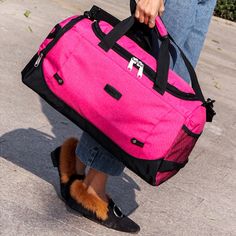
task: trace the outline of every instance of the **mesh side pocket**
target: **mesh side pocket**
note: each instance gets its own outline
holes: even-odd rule
[[[168,162],[172,167],[176,163],[178,164],[187,163],[188,159],[188,155],[189,156],[197,141],[200,135],[201,134],[196,134],[191,132],[186,126],[183,126],[175,140],[172,146],[164,158],[163,161],[168,167]],[[171,169],[171,167],[170,166],[170,171],[161,171],[161,167],[160,166],[160,170],[157,174],[156,179],[156,185],[159,185],[167,180],[174,175],[179,171],[179,168],[175,169]]]

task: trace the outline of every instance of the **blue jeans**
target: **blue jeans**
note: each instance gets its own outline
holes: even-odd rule
[[[212,14],[216,4],[216,0],[165,0],[165,12],[162,19],[170,35],[174,38],[175,42],[179,45],[193,66],[196,67],[200,54],[206,35],[211,18]],[[183,63],[182,58],[178,55],[176,61],[173,67],[173,70],[189,83],[190,81],[189,75],[186,68]]]
[[[109,175],[116,176],[120,175],[124,169],[124,165],[115,157],[109,152],[105,149],[97,142],[87,133],[83,132],[82,136],[81,136],[79,144],[77,146],[76,150],[76,154],[85,165],[105,173]]]
[[[162,18],[170,35],[173,37],[176,42],[182,49],[194,67],[196,66],[204,41],[216,2],[216,0],[165,0],[165,12]],[[89,135],[87,133],[83,133],[81,137],[80,142],[76,150],[77,155],[84,164],[99,171],[103,172],[109,175],[115,176],[119,175],[123,172],[124,166],[120,161],[98,143]],[[173,70],[189,83],[189,75],[178,53],[176,60],[173,66]]]

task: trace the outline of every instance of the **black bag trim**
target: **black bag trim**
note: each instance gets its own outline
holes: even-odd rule
[[[172,161],[163,160],[161,165],[158,171],[161,172],[166,172],[173,171],[177,170],[177,171],[184,167],[188,162],[188,160],[183,163],[171,162]]]
[[[182,129],[184,130],[186,134],[194,138],[198,139],[201,135],[201,133],[199,134],[194,133],[190,130],[189,130],[187,126],[183,125]]]
[[[80,15],[82,16],[79,16],[75,18],[74,18],[69,22],[62,28],[58,31],[56,36],[55,37],[40,53],[44,56],[50,51],[62,36],[76,24],[80,21],[86,17],[84,15]]]
[[[54,39],[57,35],[61,29],[62,28],[58,23],[56,26],[55,24],[54,30],[48,34],[47,39]]]
[[[111,96],[117,100],[119,100],[122,96],[122,94],[116,89],[112,86],[108,84],[104,87],[104,90]]]

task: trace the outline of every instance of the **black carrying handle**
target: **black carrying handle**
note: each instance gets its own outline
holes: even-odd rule
[[[161,42],[159,54],[157,58],[158,64],[157,72],[153,88],[161,94],[163,94],[165,93],[168,82],[168,75],[170,63],[170,54],[169,56],[170,42],[167,34],[163,38],[161,32],[158,31],[158,28],[156,24],[154,31],[155,29],[155,35],[158,41],[158,37],[161,41]],[[134,16],[137,5],[135,0],[130,0],[130,10],[132,16],[133,14]]]
[[[172,37],[168,34],[168,36],[167,36],[176,46],[180,52],[180,54],[189,73],[192,85],[192,87],[195,93],[203,103],[205,103],[205,99],[202,92],[196,75],[195,71],[193,67],[185,55],[182,50],[176,43]],[[160,51],[158,58],[159,64],[159,71],[160,69],[162,74],[164,70],[165,71],[166,70],[161,68],[163,67],[166,67],[166,65],[162,65],[162,60],[160,60],[163,56],[165,57],[164,53],[166,54],[167,52],[165,51]],[[137,5],[135,0],[130,0],[130,10],[131,14],[134,14],[136,9]],[[161,37],[160,33],[156,39],[157,40]],[[170,45],[169,43],[168,48],[168,53],[169,53]],[[155,30],[158,31],[158,29],[159,28],[155,27]],[[164,80],[165,85],[167,85],[168,84]],[[167,75],[167,81],[168,79],[168,73]],[[163,41],[162,44],[166,42],[164,41]],[[168,68],[169,70],[169,66],[168,64]],[[161,82],[162,84],[163,82],[163,81]],[[155,88],[155,85],[154,86]]]
[[[158,57],[158,66],[155,80],[154,85],[154,89],[158,91],[160,94],[164,94],[168,81],[168,75],[170,60],[169,51],[170,39],[176,45],[179,50],[185,64],[190,75],[192,86],[196,94],[203,103],[206,102],[203,95],[199,84],[197,78],[195,71],[191,64],[179,46],[178,46],[170,35],[168,35],[162,39],[162,40]],[[98,45],[102,48],[107,52],[114,46],[117,41],[129,31],[135,22],[135,18],[132,14],[131,16],[124,20],[119,22],[101,41]],[[136,6],[135,0],[130,0],[131,11],[133,12]],[[156,28],[154,30],[157,39],[160,38]]]
[[[158,92],[163,95],[165,93],[168,81],[168,76],[170,61],[169,49],[170,47],[170,38],[177,47],[190,75],[191,83],[192,83],[192,87],[196,94],[203,103],[205,103],[205,100],[198,82],[196,74],[191,64],[183,52],[175,42],[172,37],[168,35],[164,37],[161,37],[156,26],[153,31],[157,41],[160,38],[161,42],[159,54],[157,58],[158,64],[156,72],[157,71],[153,88]],[[106,52],[110,50],[120,38],[126,34],[132,27],[135,23],[135,19],[134,14],[136,8],[136,4],[135,0],[130,0],[130,8],[132,15],[126,19],[118,23],[102,40],[98,45],[106,51]]]
[[[170,61],[169,50],[169,39],[170,38],[166,37],[162,39],[162,42],[160,47],[160,51],[158,59],[158,66],[155,80],[153,88],[161,94],[163,95],[166,90],[166,88],[168,80],[168,74]],[[100,47],[107,52],[108,51],[114,46],[116,42],[130,30],[135,23],[136,19],[132,14],[131,16],[120,22],[103,38],[99,44]],[[157,34],[157,30],[153,32]]]
[[[155,82],[153,88],[161,94],[165,94],[164,93],[166,90],[167,85],[168,81],[168,74],[170,62],[170,58],[169,54],[170,48],[170,44],[168,36],[169,35],[165,35],[165,37],[162,37],[162,35],[158,30],[157,24],[154,29],[156,34],[155,35],[158,41],[158,38],[161,39],[162,43],[161,42],[159,54],[157,59],[158,63],[157,74],[155,80]],[[130,0],[130,10],[132,16],[133,14],[134,16],[137,5],[135,0]]]
[[[213,118],[216,113],[213,109],[213,104],[215,101],[208,98],[206,102],[203,95],[194,69],[182,50],[175,42],[173,38],[169,35],[161,39],[163,40],[160,49],[158,57],[158,63],[157,74],[154,85],[154,89],[158,91],[159,93],[164,94],[167,86],[169,66],[169,53],[171,46],[174,46],[170,43],[170,39],[174,43],[178,49],[191,78],[192,87],[195,93],[198,97],[203,103],[202,106],[206,107],[206,111],[207,121],[211,122]],[[90,11],[85,12],[84,15],[87,17],[98,21],[103,20],[109,23],[115,27],[111,30],[109,34],[107,34],[99,44],[102,48],[106,51],[113,47],[117,40],[123,36],[132,26],[135,21],[134,16],[131,16],[122,22],[126,21],[125,24],[119,21],[118,19],[108,13],[97,6],[93,6]],[[154,34],[157,38],[157,40],[160,39],[157,29],[155,29],[156,33]],[[125,25],[125,32],[120,30],[120,26],[124,27],[123,24]],[[130,3],[131,4],[137,3],[133,0],[131,0]],[[132,10],[132,8],[135,5],[130,5]],[[115,31],[116,29],[116,33],[111,33]],[[117,29],[119,26],[119,30]],[[112,37],[109,36],[112,35]],[[168,57],[165,56],[168,55]]]
[[[203,95],[199,84],[197,78],[195,71],[191,64],[183,52],[175,42],[169,34],[165,37],[160,37],[157,27],[154,28],[154,33],[156,36],[156,38],[161,40],[161,44],[159,54],[157,59],[158,61],[158,65],[157,72],[153,88],[161,94],[165,93],[168,81],[168,74],[170,62],[169,50],[170,40],[176,45],[180,52],[181,57],[182,57],[185,64],[190,75],[191,83],[192,83],[192,87],[195,93],[204,104],[205,100]],[[135,0],[130,0],[130,4],[131,16],[124,20],[120,22],[107,34],[99,44],[100,47],[107,51],[112,48],[119,39],[129,31],[134,24],[135,20],[134,13],[137,5]]]

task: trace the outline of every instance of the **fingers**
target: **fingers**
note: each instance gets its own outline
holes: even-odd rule
[[[162,0],[139,0],[137,4],[135,15],[135,17],[140,21],[138,22],[143,23],[147,25],[151,28],[153,28],[155,25],[155,20],[157,16],[161,16],[163,13],[165,9],[164,6],[164,1]]]
[[[155,25],[155,17],[150,17],[149,16],[147,25],[151,28],[153,28]]]
[[[146,26],[149,22],[149,15],[145,14],[144,17],[144,24],[146,24]]]
[[[135,16],[139,21],[141,23],[147,22],[146,21],[145,7],[146,8],[145,0],[142,0],[138,2],[137,5],[136,9]]]

